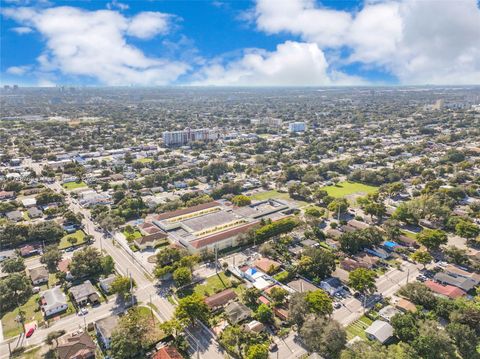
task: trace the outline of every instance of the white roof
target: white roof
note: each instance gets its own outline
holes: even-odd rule
[[[366,329],[365,330],[366,333],[376,338],[379,342],[384,343],[390,338],[393,336],[394,329],[393,328],[390,324],[384,321],[380,320],[376,320]]]

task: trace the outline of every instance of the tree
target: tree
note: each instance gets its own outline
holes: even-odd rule
[[[446,330],[449,335],[452,339],[456,346],[463,359],[478,359],[480,355],[477,350],[479,339],[473,329],[466,325],[453,322],[455,323],[450,323],[446,326]]]
[[[111,293],[115,293],[121,297],[121,298],[125,299],[129,298],[131,294],[130,291],[131,284],[130,282],[130,278],[128,277],[121,276],[117,276],[111,284]]]
[[[460,236],[470,240],[475,238],[480,235],[480,227],[471,222],[463,220],[460,220],[455,226],[455,230],[456,234]]]
[[[316,352],[327,358],[338,358],[346,343],[346,333],[342,326],[338,322],[331,320],[327,320],[323,318],[315,318],[304,323],[299,332],[300,335],[307,348],[311,352]]]
[[[371,270],[363,268],[357,268],[349,273],[349,286],[356,290],[364,295],[370,294],[374,292],[376,288],[375,280],[377,276],[375,272]]]
[[[50,273],[51,272],[57,272],[57,266],[60,261],[62,258],[62,254],[60,250],[54,245],[50,246],[48,246],[41,257],[40,262],[46,265]]]
[[[346,199],[344,198],[337,198],[328,204],[327,209],[333,213],[334,215],[339,216],[345,213],[348,209],[349,205]]]
[[[273,320],[273,311],[268,305],[261,303],[257,309],[255,316],[257,320],[263,323],[271,323]]]
[[[410,342],[415,339],[418,334],[417,319],[412,313],[407,313],[403,314],[397,314],[391,318],[391,324],[394,329],[394,335],[402,341],[406,342]]]
[[[47,337],[45,341],[46,343],[50,345],[54,342],[58,345],[58,338],[65,334],[67,332],[64,330],[58,330],[48,333]]]
[[[73,277],[78,278],[83,278],[100,275],[103,271],[101,256],[97,249],[93,247],[87,247],[83,249],[74,253],[72,260],[70,264],[70,272]]]
[[[269,293],[269,296],[273,301],[275,305],[279,305],[282,304],[285,300],[288,294],[288,291],[287,291],[281,287],[277,286],[276,286],[272,288]]]
[[[112,273],[113,273],[115,265],[113,258],[109,255],[108,255],[101,258],[101,263],[102,271],[104,275],[108,275]]]
[[[1,279],[0,280],[0,313],[4,313],[9,311],[16,307],[24,304],[31,297],[32,293],[32,287],[30,279],[22,272],[17,273],[13,273]]]
[[[245,358],[248,359],[268,359],[268,348],[266,345],[262,344],[255,344],[248,347],[247,353]]]
[[[175,309],[174,315],[177,320],[185,326],[190,325],[194,326],[197,319],[203,321],[207,321],[209,314],[208,308],[207,306],[201,297],[196,294],[192,294],[183,298],[179,300],[177,307]]]
[[[466,250],[454,246],[450,246],[446,248],[445,247],[444,253],[447,261],[462,266],[468,266],[470,263]]]
[[[173,273],[173,278],[177,287],[181,287],[185,285],[190,284],[192,280],[192,273],[190,269],[191,268],[183,267],[178,267]]]
[[[149,338],[149,334],[153,328],[154,323],[150,320],[146,320],[141,314],[138,308],[131,308],[125,315],[121,317],[117,326],[112,335],[111,342],[111,356],[116,359],[146,358],[146,353],[151,343]]]
[[[25,270],[25,266],[23,258],[19,257],[14,257],[12,258],[8,258],[3,261],[1,265],[2,271],[6,273],[11,273],[20,272]]]
[[[72,245],[70,246],[74,246],[78,241],[78,239],[77,238],[73,236],[69,236],[67,239],[67,241]]]
[[[258,299],[261,294],[261,293],[258,289],[254,287],[249,287],[251,288],[246,288],[242,293],[242,301],[243,301],[245,305],[252,307],[256,305]]]
[[[310,313],[308,306],[306,304],[306,293],[295,293],[291,295],[289,303],[289,316],[290,320],[300,328],[303,324],[307,318]]]
[[[436,303],[436,298],[428,287],[421,283],[413,282],[414,283],[409,283],[404,286],[399,290],[398,294],[407,298],[415,304],[423,306],[427,309],[431,309],[435,307]]]
[[[419,333],[411,343],[412,346],[420,358],[429,359],[453,359],[456,357],[455,352],[455,348],[452,341],[444,330],[439,330],[437,322],[433,321],[424,321],[420,326]]]
[[[424,269],[425,269],[426,265],[430,263],[433,259],[429,252],[422,250],[417,250],[411,255],[411,259],[418,263],[422,264]]]
[[[305,300],[310,312],[316,315],[324,316],[329,315],[333,312],[333,307],[331,299],[325,291],[321,290],[316,290],[314,291],[310,291],[306,293]]]
[[[307,248],[303,253],[301,258],[299,261],[297,266],[300,273],[318,282],[329,276],[334,271],[336,266],[335,261],[335,256],[330,252],[321,248]]]
[[[246,206],[251,204],[251,200],[250,197],[243,195],[237,195],[233,197],[231,201],[233,203],[237,206],[241,207]]]
[[[429,250],[438,250],[442,244],[446,244],[448,241],[447,235],[444,231],[435,229],[434,230],[430,229],[423,229],[417,236],[417,241],[423,245]]]

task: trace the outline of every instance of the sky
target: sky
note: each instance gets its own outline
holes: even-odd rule
[[[162,86],[166,85],[203,86],[327,86],[388,85],[459,85],[480,84],[480,0],[257,0],[246,1],[202,0],[162,0],[108,1],[1,0],[0,65],[1,83],[25,86],[52,86],[59,85],[90,86]]]

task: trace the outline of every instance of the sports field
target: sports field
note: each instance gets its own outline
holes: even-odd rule
[[[328,194],[333,197],[338,198],[345,197],[354,194],[361,194],[365,195],[377,191],[378,187],[366,185],[360,183],[350,182],[344,181],[346,182],[340,182],[336,185],[323,187],[322,189],[326,190]]]

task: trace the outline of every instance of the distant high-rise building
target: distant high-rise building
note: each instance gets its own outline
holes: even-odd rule
[[[178,131],[166,131],[162,134],[164,146],[174,146],[185,145],[192,142],[199,141],[206,142],[204,141],[216,140],[220,137],[220,133],[217,130],[204,128],[202,129],[193,129],[188,128]]]
[[[289,124],[289,131],[292,132],[302,132],[306,131],[306,126],[305,122],[293,122]]]

